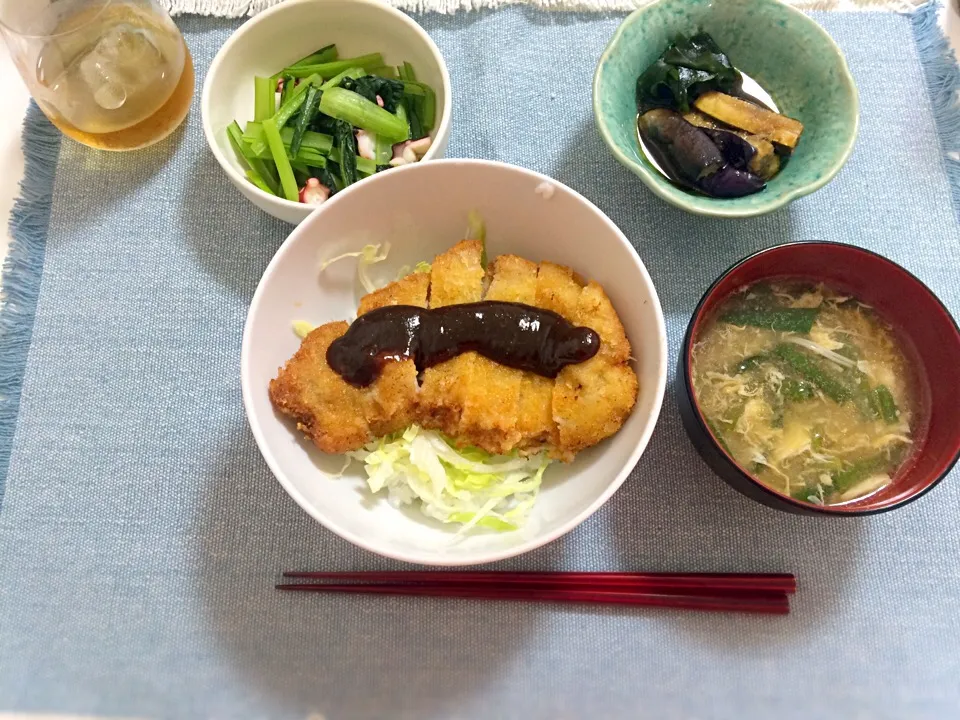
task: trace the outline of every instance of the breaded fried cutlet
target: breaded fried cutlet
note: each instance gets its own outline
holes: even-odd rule
[[[426,308],[430,286],[430,277],[429,273],[415,272],[362,297],[356,314],[360,316],[378,308],[396,305],[408,305]]]
[[[462,393],[463,403],[457,437],[470,438],[472,444],[499,454],[508,452],[517,446],[524,436],[518,427],[520,396],[523,376],[535,374],[507,367],[487,358],[478,355],[473,358]],[[537,264],[513,255],[501,255],[492,262],[489,269],[489,286],[484,299],[535,305],[536,297]]]
[[[364,412],[373,436],[378,437],[402,430],[415,422],[419,416],[418,406],[419,400],[418,373],[413,359],[389,363],[383,367],[379,376],[366,390]],[[430,283],[429,275],[422,273],[414,273],[361,298],[357,317],[379,308],[394,305],[408,305],[426,308]]]
[[[526,373],[521,385],[518,427],[521,434],[520,448],[528,451],[545,447],[558,448],[560,439],[553,412],[553,396],[555,380],[531,373]],[[576,310],[581,288],[575,273],[567,267],[544,261],[539,264],[537,273],[534,305],[555,312],[571,322],[575,322]]]
[[[582,284],[577,282],[574,272],[569,268],[549,262],[541,262],[538,270],[535,306],[553,311],[572,322],[576,315]]]
[[[591,282],[580,292],[574,317],[568,319],[580,325],[589,327],[601,335],[600,351],[590,360],[563,368],[555,381],[553,389],[553,417],[559,433],[556,443],[560,456],[574,454],[597,443],[616,432],[620,428],[635,404],[638,392],[637,376],[628,364],[631,348],[621,323],[607,295],[599,284]]]
[[[329,453],[341,453],[361,447],[371,438],[371,431],[363,413],[357,410],[362,407],[364,391],[346,383],[326,363],[326,352],[330,344],[345,333],[350,325],[345,322],[332,322],[316,328],[306,336],[296,354],[289,360],[269,386],[270,398],[276,408],[296,421],[298,429],[310,437],[320,450]]]
[[[387,362],[371,386],[359,389],[347,383],[326,364],[326,349],[349,328],[345,322],[330,323],[313,330],[270,385],[270,396],[276,408],[295,419],[298,427],[323,451],[335,454],[359,448],[374,438],[417,424],[443,432],[460,445],[478,447],[494,454],[546,452],[565,461],[616,432],[631,412],[638,394],[637,376],[629,365],[632,350],[614,307],[600,284],[585,281],[569,268],[547,262],[536,264],[518,256],[505,255],[494,258],[485,272],[482,263],[483,246],[479,240],[464,240],[434,259],[429,273],[415,273],[361,298],[358,316],[391,304],[435,308],[484,300],[516,302],[551,310],[575,325],[591,327],[601,338],[598,354],[585,362],[564,366],[556,380],[505,366],[470,351],[424,370],[419,379],[413,360]]]
[[[465,400],[465,393],[470,390],[467,381],[471,373],[473,364],[478,356],[472,352],[467,352],[441,364],[424,370],[420,396],[422,426],[439,430],[452,437],[458,436],[459,426]],[[463,240],[446,252],[436,257],[431,266],[430,279],[429,306],[434,308],[480,301],[483,296],[483,282],[485,273],[482,265],[483,243],[478,240]]]
[[[374,382],[367,388],[357,388],[347,383],[326,364],[326,351],[331,343],[346,332],[348,324],[343,321],[320,326],[307,335],[296,355],[289,361],[269,387],[271,400],[277,408],[297,421],[298,428],[310,437],[321,450],[330,453],[340,453],[359,448],[372,439],[404,429],[417,421],[419,391],[416,368],[413,360],[388,363]],[[426,307],[430,281],[427,274],[415,273],[363,297],[358,310],[358,316],[384,306],[401,304]]]

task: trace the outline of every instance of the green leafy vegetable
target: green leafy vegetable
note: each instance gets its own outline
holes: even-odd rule
[[[291,155],[296,156],[301,146],[304,135],[312,121],[318,111],[318,107],[320,95],[320,91],[318,87],[311,85],[306,93],[306,98],[297,119],[296,125],[291,139],[290,150]]]
[[[329,152],[333,145],[332,135],[319,133],[307,130],[304,134],[302,141],[302,148],[307,148],[315,150],[322,155]],[[261,123],[249,122],[243,134],[243,139],[251,144],[257,141],[263,141],[263,131]],[[289,148],[292,142],[294,132],[293,128],[288,127],[281,130],[281,136],[285,145]]]
[[[401,102],[397,107],[396,116],[400,122],[402,122],[405,128],[406,128],[407,138],[411,137],[410,126],[406,104],[405,102]]]
[[[327,177],[332,183],[328,185],[320,173],[315,176],[325,185],[331,189],[331,194],[338,192],[344,188],[340,176],[339,163],[328,157],[324,171]]]
[[[280,99],[280,106],[282,107],[285,103],[292,95],[293,91],[296,89],[295,80],[292,76],[286,75],[281,75],[280,80],[282,83],[282,87]]]
[[[881,384],[873,389],[872,394],[875,399],[876,407],[878,408],[880,417],[889,424],[894,424],[898,422],[899,418],[899,412],[894,399],[890,391],[886,386]]]
[[[800,402],[814,398],[816,394],[816,389],[813,384],[804,380],[800,380],[788,378],[783,381],[782,390],[784,397],[789,400],[795,402]]]
[[[254,108],[254,119],[260,121],[272,117],[276,110],[275,106],[276,96],[276,81],[271,77],[262,77],[258,76],[254,78],[255,97]]]
[[[252,169],[248,169],[246,172],[247,179],[254,185],[263,191],[272,194],[276,194],[266,183],[263,179],[262,176]]]
[[[743,359],[734,367],[734,374],[741,374],[752,370],[759,369],[763,363],[769,360],[769,357],[765,354],[757,354]]]
[[[405,81],[416,81],[416,75],[413,67],[410,63],[405,61],[402,65],[397,68],[400,78]]]
[[[359,175],[364,176],[372,175],[377,172],[377,168],[375,162],[367,158],[363,158],[355,155],[353,161],[356,165],[356,168]],[[341,164],[341,155],[339,147],[334,147],[330,152],[328,156],[328,165],[332,162],[338,165]]]
[[[388,139],[376,135],[374,145],[374,159],[377,165],[377,171],[380,171],[381,166],[388,166],[393,154],[393,146]]]
[[[365,72],[362,68],[354,67],[346,70],[324,82],[320,87],[321,91],[325,91],[335,87],[341,86],[344,81],[348,79],[358,78],[363,76]]]
[[[345,79],[340,86],[357,93],[372,103],[376,103],[378,95],[383,101],[383,109],[391,113],[395,113],[397,106],[404,96],[404,83],[397,80],[370,75],[366,75],[355,79],[351,78]]]
[[[688,38],[680,34],[657,60],[643,72],[637,80],[636,99],[638,110],[641,114],[651,109],[660,107],[677,108],[684,112],[688,111],[691,103],[700,94],[711,89],[735,95],[740,93],[743,78],[708,34],[702,32]]]
[[[262,121],[265,138],[277,167],[278,172],[284,197],[288,200],[295,202],[299,201],[299,189],[279,131],[273,118]]]
[[[832,473],[832,489],[840,495],[854,485],[875,473],[885,470],[889,464],[889,459],[882,454],[858,462],[843,470]]]
[[[809,334],[819,312],[818,308],[797,308],[775,307],[768,308],[750,307],[735,309],[720,316],[720,321],[739,326],[753,326],[776,331]]]
[[[434,90],[428,86],[424,86],[426,91],[421,106],[421,120],[423,132],[428,135],[433,129],[435,125],[436,109],[436,95]]]
[[[405,123],[398,117],[358,94],[338,86],[323,93],[320,103],[320,111],[334,118],[345,121],[356,127],[378,135],[382,135],[393,142],[402,142],[408,138],[408,129]]]
[[[332,136],[336,128],[337,120],[325,114],[322,111],[316,115],[312,124],[311,125],[311,130]]]
[[[343,186],[339,182],[339,166],[328,161],[323,168],[313,167],[313,176],[318,179],[320,183],[329,189],[332,195],[341,190]],[[332,172],[336,169],[336,173]]]
[[[311,177],[311,172],[309,167],[306,162],[291,160],[291,164],[298,187],[302,187],[306,185],[307,180]]]
[[[240,129],[239,125],[234,121],[227,129],[228,138],[235,151],[243,160],[249,169],[248,176],[251,181],[261,189],[274,195],[279,195],[279,185],[278,180],[268,166],[254,154]]]
[[[305,77],[316,74],[328,79],[352,67],[360,67],[366,69],[382,65],[384,60],[379,52],[367,55],[324,63],[289,67],[283,71],[296,77]]]
[[[396,79],[398,76],[396,67],[384,65],[382,66],[374,67],[369,69],[369,74],[387,78]]]
[[[311,76],[295,87],[287,101],[281,105],[273,117],[278,127],[282,129],[302,107],[306,99],[308,90],[313,86],[319,82],[319,76]]]
[[[325,63],[337,60],[338,56],[338,51],[335,44],[330,44],[303,58],[289,67],[300,67]]]
[[[716,424],[711,419],[707,419],[707,423],[710,430],[723,449],[732,457],[733,454],[730,448]]]
[[[408,120],[410,129],[410,139],[417,140],[425,136],[425,133],[416,107],[417,103],[409,97],[404,97],[403,102]]]
[[[774,355],[778,358],[790,369],[798,374],[803,379],[820,389],[825,395],[839,404],[851,399],[853,392],[844,382],[828,373],[813,357],[799,350],[795,346],[784,343],[776,346],[773,351]]]
[[[345,188],[359,180],[357,173],[357,151],[356,140],[353,129],[350,123],[342,121],[338,123],[334,137],[336,146],[339,150],[340,178]]]

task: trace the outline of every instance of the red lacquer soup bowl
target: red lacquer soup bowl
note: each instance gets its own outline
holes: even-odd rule
[[[740,492],[770,507],[799,514],[842,516],[863,515],[891,510],[919,498],[944,478],[960,457],[960,329],[948,310],[926,285],[908,271],[884,257],[858,247],[840,243],[810,242],[782,245],[751,255],[730,268],[708,289],[695,310],[687,330],[679,360],[677,390],[680,412],[687,432],[702,457],[719,476]],[[691,349],[715,309],[730,295],[748,284],[779,279],[797,279],[821,282],[868,304],[894,329],[916,375],[913,379],[918,397],[913,450],[887,487],[860,499],[836,505],[816,505],[791,498],[758,482],[724,450],[704,419],[694,394],[691,371]]]

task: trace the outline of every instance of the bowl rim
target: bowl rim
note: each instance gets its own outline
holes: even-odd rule
[[[206,73],[201,94],[201,123],[208,146],[222,168],[234,182],[247,187],[258,198],[271,203],[276,203],[279,208],[303,211],[306,216],[312,211],[312,207],[267,193],[253,184],[227,160],[216,141],[216,133],[209,120],[212,90],[211,79],[219,69],[228,50],[243,41],[244,36],[263,20],[300,5],[321,4],[325,9],[333,0],[286,0],[256,15],[231,34],[217,52]],[[450,76],[445,60],[438,47],[426,31],[411,17],[392,6],[379,0],[335,0],[340,3],[374,7],[401,22],[414,31],[429,49],[440,69],[441,79],[440,95],[443,99],[443,111],[435,129],[435,136],[439,138],[448,133],[452,115],[452,96]],[[420,161],[432,160],[438,146],[435,142]]]
[[[937,303],[952,323],[956,334],[960,339],[960,325],[940,298],[917,276],[899,264],[877,252],[849,243],[819,240],[815,241],[795,241],[782,243],[754,252],[732,264],[718,276],[703,294],[692,314],[683,339],[680,352],[681,377],[684,391],[688,396],[698,428],[731,469],[770,499],[800,510],[805,514],[835,517],[860,517],[887,512],[904,506],[927,494],[947,476],[960,460],[960,449],[939,474],[925,487],[904,497],[893,503],[876,508],[846,509],[841,506],[820,506],[796,500],[769,488],[743,469],[739,463],[723,448],[705,421],[694,391],[690,371],[691,366],[690,357],[693,339],[693,331],[706,303],[724,280],[737,269],[769,253],[796,246],[809,247],[812,251],[824,247],[842,247],[861,253],[888,264],[913,281]]]
[[[401,173],[430,172],[445,166],[470,167],[487,167],[526,176],[536,183],[548,182],[561,191],[567,192],[605,224],[615,239],[629,250],[638,274],[650,293],[650,302],[657,328],[656,337],[647,340],[643,352],[656,352],[657,377],[651,410],[626,461],[597,498],[556,529],[507,548],[462,558],[455,556],[438,557],[424,552],[395,552],[389,547],[375,547],[363,537],[331,521],[309,503],[280,468],[277,456],[268,442],[255,409],[254,390],[248,380],[252,373],[253,338],[252,325],[266,292],[284,257],[293,245],[312,232],[312,228],[338,199],[362,192],[370,183],[352,185],[319,207],[302,223],[294,228],[275,253],[260,279],[250,304],[244,326],[241,350],[240,384],[246,418],[261,454],[275,478],[300,507],[327,529],[358,547],[393,560],[428,565],[459,566],[483,564],[518,556],[543,546],[568,533],[586,520],[608,501],[632,473],[649,443],[660,416],[665,393],[668,364],[668,343],[662,306],[655,285],[638,253],[625,235],[609,217],[588,199],[565,184],[541,173],[503,162],[478,159],[440,159],[431,163],[403,166],[384,177],[397,176]],[[386,182],[374,175],[373,182]]]
[[[658,5],[677,0],[655,0],[631,12],[620,24],[601,55],[595,70],[592,87],[593,112],[596,127],[609,150],[620,163],[640,178],[643,183],[656,195],[674,206],[693,214],[710,217],[735,218],[754,217],[772,212],[823,187],[837,175],[852,153],[859,132],[860,120],[859,94],[845,57],[837,44],[824,28],[800,10],[779,0],[751,0],[780,6],[795,17],[813,27],[832,49],[839,62],[841,81],[850,93],[853,118],[851,131],[840,153],[824,174],[811,182],[787,192],[771,197],[769,201],[751,208],[737,208],[725,207],[719,199],[716,208],[688,204],[666,189],[663,184],[669,180],[623,153],[616,144],[600,109],[600,89],[605,66],[616,50],[627,27],[637,21],[646,13]]]

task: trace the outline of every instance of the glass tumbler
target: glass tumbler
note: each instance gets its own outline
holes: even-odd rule
[[[189,109],[194,88],[193,62],[180,31],[163,8],[153,0],[0,0],[0,28],[13,60],[32,95],[47,117],[65,134],[90,147],[118,151],[142,148],[164,139],[181,124]]]

